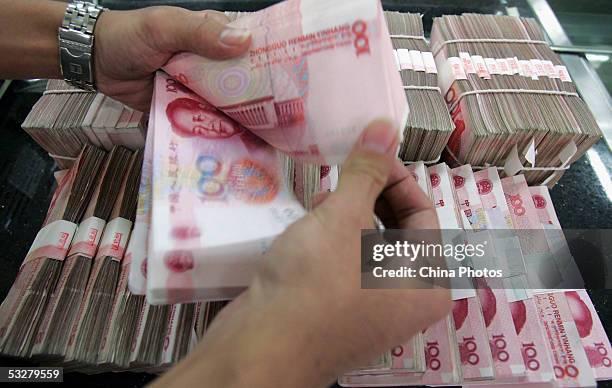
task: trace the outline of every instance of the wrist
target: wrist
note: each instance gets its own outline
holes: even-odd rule
[[[58,30],[59,36],[59,51],[60,63],[62,74],[65,80],[74,86],[87,90],[95,90],[94,65],[94,31],[99,17],[103,13],[104,9],[92,3],[82,1],[78,1],[74,3],[68,3],[61,26]]]
[[[126,11],[120,11],[106,10],[99,15],[94,31],[95,45],[92,60],[92,69],[94,76],[97,90],[106,94],[104,90],[104,62],[105,58],[113,58],[112,48],[117,45],[117,41],[113,42],[112,35],[113,26],[113,21],[116,20],[120,13]]]
[[[58,54],[57,28],[61,25],[65,4],[54,1],[33,1],[17,0],[3,2],[3,10],[0,14],[0,48],[2,55],[0,62],[0,72],[5,79],[50,78],[61,78]]]

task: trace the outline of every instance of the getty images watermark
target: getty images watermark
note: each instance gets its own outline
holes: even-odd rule
[[[443,257],[450,258],[460,263],[469,258],[482,259],[486,254],[487,241],[480,243],[451,243],[429,242],[422,241],[418,242],[402,240],[391,243],[382,243],[374,244],[372,248],[372,260],[379,263],[388,258],[409,260],[413,264],[418,258],[439,258]],[[405,265],[395,269],[386,269],[382,265],[373,267],[372,274],[378,278],[392,277],[425,278],[447,278],[468,277],[472,278],[487,277],[503,278],[503,273],[502,269],[490,269],[486,268],[478,269],[468,266],[460,266],[456,268],[424,266],[413,267]]]
[[[375,230],[363,230],[361,242],[361,274],[362,288],[430,288],[434,286],[459,289],[472,287],[475,279],[491,279],[490,284],[496,287],[513,288],[543,288],[552,289],[585,288],[585,284],[593,288],[608,288],[612,286],[607,276],[612,267],[611,251],[608,242],[612,240],[612,230],[565,231],[557,230],[494,230],[474,231],[452,230]],[[577,257],[588,253],[588,259]]]

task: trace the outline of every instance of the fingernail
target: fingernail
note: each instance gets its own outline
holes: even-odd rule
[[[389,120],[383,119],[379,119],[370,124],[363,133],[361,143],[362,147],[371,151],[381,154],[385,154],[389,152],[391,148],[395,145],[398,139],[398,135],[393,125]]]
[[[226,27],[221,33],[219,37],[220,42],[226,45],[235,46],[243,44],[250,36],[250,32],[246,29],[238,28]]]

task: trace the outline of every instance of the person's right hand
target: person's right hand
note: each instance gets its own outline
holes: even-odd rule
[[[231,364],[237,379],[250,386],[269,386],[273,380],[288,386],[323,386],[351,368],[366,364],[394,346],[405,343],[412,336],[448,314],[451,306],[449,290],[399,289],[361,289],[360,246],[361,229],[372,229],[375,204],[379,215],[388,225],[406,229],[438,229],[437,215],[431,201],[420,189],[409,172],[394,156],[398,143],[397,134],[386,121],[377,121],[368,127],[342,168],[338,188],[311,212],[291,226],[275,240],[249,289],[219,314],[200,345],[200,351],[221,363]],[[185,364],[193,368],[206,364],[195,356]],[[187,372],[187,366],[169,374],[165,381]]]

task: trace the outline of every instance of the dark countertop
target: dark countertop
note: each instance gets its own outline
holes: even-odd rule
[[[612,229],[612,187],[609,179],[612,174],[612,154],[605,140],[601,140],[578,161],[571,166],[571,168],[551,191],[551,195],[561,224],[565,229],[588,229],[593,228]],[[607,184],[600,181],[607,175]]]

